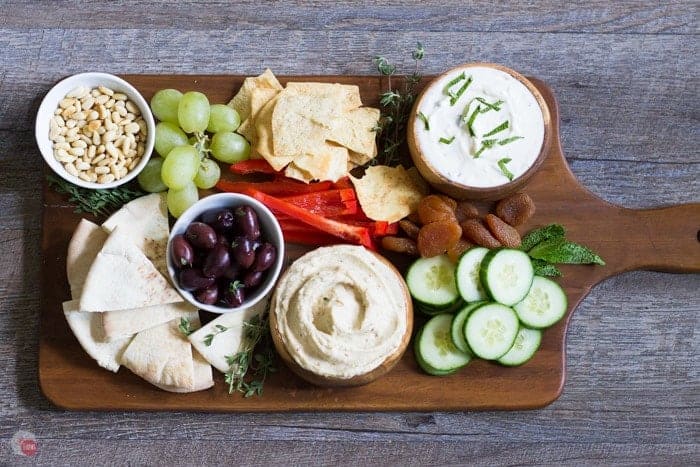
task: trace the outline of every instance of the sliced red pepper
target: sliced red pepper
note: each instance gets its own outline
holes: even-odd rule
[[[350,177],[343,177],[334,183],[334,186],[339,189],[348,189],[346,188],[354,189],[354,187],[352,183],[349,178]]]
[[[256,190],[274,196],[293,196],[302,194],[328,190],[333,188],[333,184],[329,181],[306,184],[305,183],[288,180],[284,180],[264,182],[254,182],[232,181],[224,179],[220,179],[216,186],[219,190],[227,192],[242,193],[250,189]]]
[[[266,194],[258,190],[252,189],[248,189],[245,193],[253,197],[264,204],[274,212],[278,212],[292,217],[304,223],[330,234],[344,239],[350,242],[359,244],[371,249],[376,249],[369,231],[367,228],[351,225],[325,218],[278,198]]]
[[[316,214],[326,217],[332,217],[346,215],[353,215],[357,213],[358,207],[357,202],[354,197],[354,192],[351,190],[330,190],[289,197],[280,198],[285,201],[308,210]]]
[[[323,232],[317,232],[313,235],[309,235],[307,232],[303,231],[287,230],[283,229],[283,235],[286,242],[316,246],[321,246],[337,244],[340,239]]]
[[[250,159],[248,160],[240,161],[232,164],[229,168],[230,171],[236,174],[242,175],[255,174],[275,174],[279,173],[264,159]]]

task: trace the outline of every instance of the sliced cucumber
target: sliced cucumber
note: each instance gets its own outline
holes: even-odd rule
[[[474,302],[464,307],[453,317],[451,325],[451,337],[454,345],[460,350],[466,353],[472,353],[468,345],[464,336],[464,324],[470,313],[479,306],[487,302]]]
[[[517,334],[514,342],[510,350],[504,355],[498,359],[498,362],[506,366],[517,366],[525,363],[532,358],[540,346],[542,333],[540,330],[526,328],[521,326]]]
[[[562,288],[555,282],[549,279],[539,276],[535,276],[530,290],[525,298],[514,306],[514,308],[521,322],[526,326],[539,329],[545,328],[550,326],[562,319],[566,312],[568,304],[567,298]]]
[[[474,247],[463,253],[459,259],[456,269],[456,278],[457,288],[462,298],[467,302],[484,301],[487,297],[479,276],[480,266],[484,256],[490,251],[486,248],[482,247]]]
[[[471,355],[461,351],[454,345],[450,336],[450,328],[453,316],[449,314],[441,314],[433,317],[425,324],[416,337],[414,348],[417,362],[423,370],[430,374],[437,375],[445,375],[453,373],[468,364],[471,359]]]
[[[464,334],[469,347],[475,355],[487,360],[495,360],[506,354],[512,346],[520,326],[517,315],[512,308],[498,303],[489,303],[474,309],[468,317],[464,326]]]
[[[458,300],[459,296],[456,287],[454,277],[455,266],[446,255],[441,255],[429,258],[421,258],[415,261],[409,269],[406,276],[406,280],[411,296],[419,302],[436,310],[445,307],[452,305]]]
[[[481,263],[480,270],[480,279],[488,295],[496,302],[509,306],[514,305],[524,299],[530,289],[534,275],[534,271],[530,258],[526,253],[519,250],[503,248],[505,249],[492,250],[487,253]]]
[[[438,314],[445,313],[454,313],[463,307],[464,303],[462,299],[459,296],[454,302],[447,305],[440,306],[436,306],[424,303],[417,300],[414,300],[417,309],[423,313],[429,316],[434,316]]]

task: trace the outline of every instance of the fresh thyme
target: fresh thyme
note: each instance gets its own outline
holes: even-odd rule
[[[178,327],[179,330],[183,335],[188,336],[194,331],[191,326],[191,324],[189,320],[183,317],[182,319],[181,317]]]
[[[453,135],[452,137],[448,138],[443,137],[439,138],[439,142],[445,144],[449,145],[450,144],[455,140],[455,136]]]
[[[386,58],[379,56],[374,57],[373,61],[379,73],[388,78],[388,90],[380,94],[380,104],[382,108],[382,114],[378,123],[374,129],[378,134],[381,151],[378,157],[372,160],[370,164],[380,164],[392,166],[398,165],[401,161],[400,150],[405,141],[406,127],[416,95],[416,88],[422,77],[419,71],[419,65],[425,54],[425,49],[419,41],[411,55],[415,65],[413,73],[405,77],[405,84],[402,89],[392,87],[391,77],[396,73],[396,66],[388,62]]]
[[[263,318],[256,316],[243,323],[245,331],[244,348],[235,354],[225,357],[230,370],[225,373],[225,381],[229,388],[229,395],[235,391],[241,393],[247,398],[255,395],[262,396],[264,383],[268,374],[276,371],[275,362],[275,356],[269,332],[268,319],[267,315]],[[256,346],[261,348],[259,352],[255,352]]]
[[[218,324],[214,326],[216,328],[213,333],[207,334],[204,339],[203,342],[206,346],[211,346],[213,340],[215,336],[228,330],[229,329],[225,326]]]
[[[430,129],[429,121],[428,117],[423,114],[422,112],[418,112],[417,117],[424,123],[424,127],[426,131],[429,131]]]
[[[89,213],[99,217],[107,217],[128,202],[146,194],[137,189],[133,189],[122,186],[110,189],[89,189],[80,187],[62,179],[51,175],[47,175],[47,179],[50,185],[59,193],[69,195],[68,202],[74,205],[76,213]]]
[[[511,162],[512,158],[504,158],[502,159],[501,159],[497,162],[498,166],[503,174],[511,181],[513,180],[514,176],[514,175],[506,166],[507,163]]]

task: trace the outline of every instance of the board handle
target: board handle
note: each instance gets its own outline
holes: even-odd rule
[[[626,214],[630,217],[628,225],[630,229],[628,238],[634,242],[634,269],[642,269],[665,272],[682,273],[700,273],[700,203],[691,203],[661,208],[640,210],[626,209]]]

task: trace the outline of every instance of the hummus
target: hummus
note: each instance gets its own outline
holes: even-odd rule
[[[404,286],[396,272],[372,253],[360,246],[340,245],[315,249],[294,262],[277,285],[270,312],[275,314],[279,331],[286,349],[297,364],[307,370],[321,376],[345,379],[371,372],[398,350],[407,329],[407,306]]]

